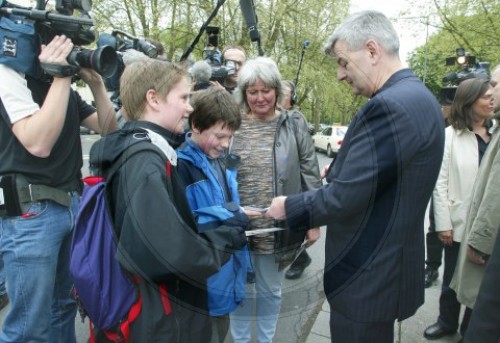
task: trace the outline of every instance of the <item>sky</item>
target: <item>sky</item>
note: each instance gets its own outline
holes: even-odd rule
[[[417,47],[425,44],[427,33],[427,26],[421,22],[425,22],[425,18],[417,18],[418,16],[411,15],[411,17],[401,16],[401,12],[409,9],[410,2],[406,0],[384,0],[380,1],[368,0],[351,0],[350,13],[354,12],[369,9],[377,10],[383,13],[391,19],[395,28],[399,35],[400,43],[400,57],[404,65],[407,66],[406,60],[410,52]],[[413,3],[421,2],[422,3],[426,0],[418,0]],[[429,34],[431,34],[433,29],[429,26]]]

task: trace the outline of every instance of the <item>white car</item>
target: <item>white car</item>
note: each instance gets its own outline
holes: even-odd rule
[[[315,134],[312,137],[313,142],[316,150],[325,151],[328,157],[333,157],[337,154],[339,150],[347,130],[347,126],[340,126],[335,125],[324,128],[322,131]]]

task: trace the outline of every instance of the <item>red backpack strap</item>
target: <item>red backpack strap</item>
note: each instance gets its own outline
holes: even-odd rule
[[[93,327],[92,322],[89,317],[88,321],[89,323],[89,332],[90,330],[89,339],[89,343],[96,343],[94,330]]]
[[[117,343],[130,343],[130,325],[136,320],[140,313],[142,308],[142,296],[138,290],[138,299],[131,308],[126,319],[119,324],[119,328],[118,332],[114,332],[102,330],[108,340]],[[137,285],[140,281],[140,279],[134,275],[132,276]]]
[[[172,312],[169,298],[168,297],[168,293],[165,285],[163,284],[162,283],[159,287],[161,298],[165,314],[168,315]]]
[[[166,172],[169,177],[173,176],[172,175],[171,164],[169,160],[167,158],[166,164],[165,162],[166,166]]]

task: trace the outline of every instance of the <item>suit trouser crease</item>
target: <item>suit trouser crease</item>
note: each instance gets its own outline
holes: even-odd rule
[[[394,322],[358,322],[348,318],[336,311],[332,310],[330,312],[330,326],[331,342],[334,343],[394,343]]]

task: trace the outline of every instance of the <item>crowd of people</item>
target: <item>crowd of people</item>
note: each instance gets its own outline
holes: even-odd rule
[[[436,273],[426,278],[424,267],[424,218],[430,206],[431,225],[444,249],[444,273],[437,322],[424,331],[425,338],[435,339],[457,332],[461,305],[467,307],[459,329],[465,342],[498,343],[500,299],[496,291],[500,253],[498,194],[498,155],[500,140],[494,113],[500,109],[500,66],[494,69],[491,80],[471,79],[459,84],[445,128],[442,109],[434,96],[399,59],[399,37],[389,19],[378,11],[355,12],[337,27],[325,45],[325,53],[337,62],[337,79],[348,83],[353,93],[369,99],[353,117],[338,154],[331,164],[320,169],[306,120],[298,107],[294,83],[284,80],[275,61],[268,57],[247,58],[244,48],[229,45],[222,53],[223,61],[231,61],[235,72],[221,83],[209,82],[206,89],[195,90],[186,66],[149,57],[127,65],[120,79],[120,95],[127,121],[118,129],[113,108],[100,75],[90,69],[81,67],[77,75],[90,86],[96,106],[87,105],[71,87],[72,74],[63,72],[74,43],[60,35],[41,45],[40,62],[51,67],[53,77],[35,78],[0,63],[0,161],[0,180],[5,204],[1,209],[1,236],[0,307],[9,304],[0,335],[0,342],[76,342],[75,319],[77,308],[69,272],[69,250],[82,187],[82,150],[78,127],[82,125],[102,134],[90,153],[91,170],[104,177],[113,171],[105,196],[117,238],[117,260],[134,282],[138,297],[129,329],[95,327],[91,336],[95,342],[114,342],[116,335],[128,342],[198,342],[223,343],[229,335],[235,343],[273,341],[281,307],[283,278],[298,279],[311,261],[305,249],[320,238],[320,226],[326,226],[324,289],[329,306],[332,343],[394,342],[394,323],[413,316],[424,301],[424,289],[438,277]],[[151,144],[162,153],[147,149],[130,156],[116,172],[112,166],[135,144]]]

